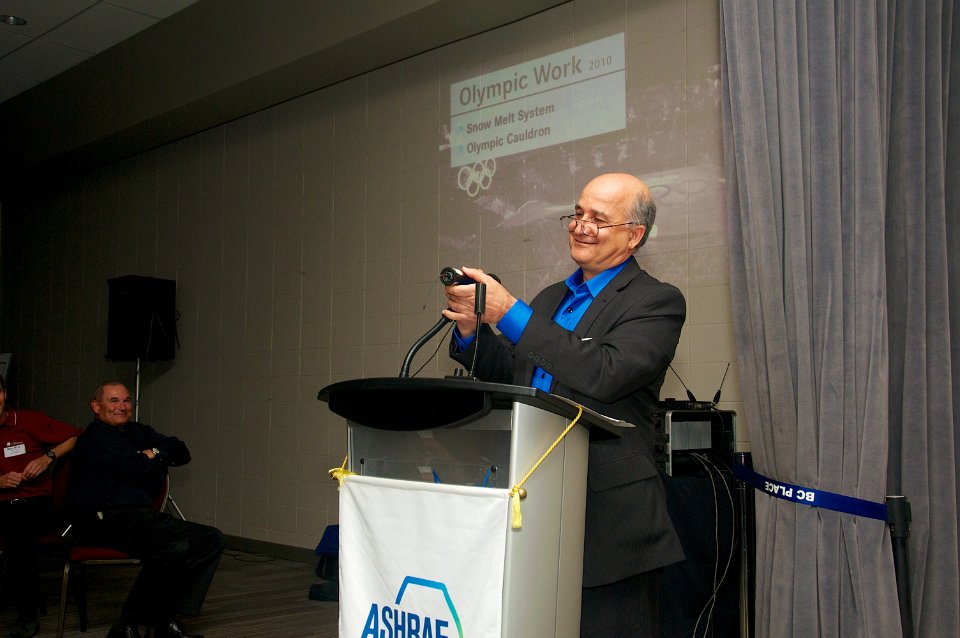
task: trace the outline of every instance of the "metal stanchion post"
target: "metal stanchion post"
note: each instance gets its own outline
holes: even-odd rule
[[[910,528],[912,517],[909,500],[903,496],[886,496],[887,510],[887,523],[890,529],[902,630],[903,638],[913,638],[912,610],[910,596],[907,544],[910,533]]]
[[[748,511],[748,494],[751,488],[742,481],[737,480],[737,485],[739,505],[739,520],[741,549],[740,556],[740,605],[739,614],[740,634],[741,638],[750,638],[751,634],[750,603],[750,571],[749,548]],[[737,462],[744,466],[748,464],[748,452],[736,452]]]

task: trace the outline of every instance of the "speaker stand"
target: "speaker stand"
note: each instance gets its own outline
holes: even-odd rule
[[[136,360],[135,382],[134,401],[134,420],[139,422],[139,406],[140,386],[141,364],[141,360],[138,356]]]
[[[173,507],[174,510],[181,520],[186,521],[185,517],[174,499],[173,494],[168,494],[167,499],[169,505]]]

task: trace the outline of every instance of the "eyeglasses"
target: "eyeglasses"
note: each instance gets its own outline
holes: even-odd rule
[[[575,215],[568,215],[560,218],[563,229],[568,232],[574,232],[577,226],[580,225],[584,234],[597,236],[601,229],[627,225],[632,225],[638,223],[633,221],[615,224],[605,224],[601,225],[594,221],[580,219]]]

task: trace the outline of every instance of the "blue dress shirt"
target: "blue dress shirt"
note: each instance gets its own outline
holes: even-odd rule
[[[579,322],[592,302],[608,283],[626,266],[627,261],[610,268],[584,283],[582,269],[578,269],[565,280],[569,290],[553,316],[553,321],[571,332]],[[495,326],[513,345],[517,343],[525,330],[533,311],[529,305],[519,299]],[[553,376],[537,366],[534,371],[530,386],[549,392],[553,381]],[[475,335],[463,339],[455,330],[455,336],[459,349],[464,350],[473,342]]]

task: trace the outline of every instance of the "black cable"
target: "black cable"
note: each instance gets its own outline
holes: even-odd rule
[[[451,323],[447,330],[447,331],[439,341],[437,347],[430,357],[416,370],[412,376],[416,377],[423,369],[438,353],[443,344],[447,342],[450,332],[453,328],[455,324]]]
[[[419,338],[406,354],[400,370],[399,378],[408,378],[410,367],[415,356],[419,349],[443,329],[442,328],[453,321],[441,315],[440,319],[424,335]]]
[[[274,562],[277,558],[263,554],[258,554],[237,550],[225,549],[223,554],[239,562],[249,562],[253,563],[268,562]]]
[[[715,542],[717,550],[714,577],[714,586],[711,596],[705,604],[699,615],[692,635],[696,638],[696,633],[704,613],[710,609],[704,631],[702,635],[706,637],[712,618],[718,592],[728,573],[733,558],[735,542],[735,532],[733,526],[731,529],[728,558],[722,574],[718,581],[716,573],[719,568],[719,555],[720,551],[719,538],[719,504],[717,497],[713,471],[717,477],[721,480],[727,493],[731,513],[735,516],[735,506],[730,488],[721,471],[705,454],[691,453],[692,457],[698,460],[704,467],[710,477],[714,495],[715,517]]]
[[[719,503],[717,497],[716,485],[711,470],[706,464],[701,456],[696,453],[691,453],[691,456],[703,465],[711,482],[715,516],[714,540],[716,549],[713,582],[713,590],[710,597],[704,605],[698,617],[691,635],[695,638],[702,618],[709,608],[703,632],[705,638],[712,622],[713,604],[715,600],[718,588],[717,581],[717,573],[719,569],[719,557],[720,553],[719,538]]]
[[[479,349],[479,339],[480,329],[482,325],[482,315],[477,315],[475,336],[474,343],[474,352],[469,374],[472,377],[475,371]]]

